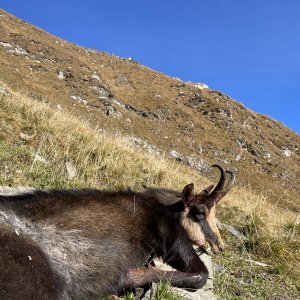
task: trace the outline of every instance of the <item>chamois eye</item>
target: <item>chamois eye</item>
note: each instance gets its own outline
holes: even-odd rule
[[[206,216],[204,212],[199,212],[199,213],[195,215],[197,216],[195,216],[198,221],[206,219]]]
[[[190,214],[192,218],[196,221],[198,221],[202,220],[206,218],[205,211],[196,207],[192,207],[190,210]]]

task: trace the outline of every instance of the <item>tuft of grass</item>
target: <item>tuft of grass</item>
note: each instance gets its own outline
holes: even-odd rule
[[[153,299],[156,300],[181,300],[184,298],[181,296],[167,284],[165,283],[160,283],[158,286],[158,287]]]
[[[286,231],[288,236],[294,237],[295,236],[300,236],[300,224],[298,220],[296,221],[290,221],[286,223],[283,227]]]
[[[124,300],[135,300],[134,294],[133,293],[129,293],[123,297],[119,298],[121,299]]]

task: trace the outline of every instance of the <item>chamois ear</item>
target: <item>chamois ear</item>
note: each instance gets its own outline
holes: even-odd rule
[[[182,200],[185,206],[188,206],[191,201],[193,200],[194,196],[194,185],[195,184],[191,183],[187,185],[186,185],[183,190],[182,193]]]

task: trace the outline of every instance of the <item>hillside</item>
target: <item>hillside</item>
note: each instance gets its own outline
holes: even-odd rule
[[[8,89],[0,94],[0,185],[27,186],[38,188],[71,188],[94,187],[108,189],[117,189],[131,187],[139,191],[144,186],[159,186],[180,189],[187,183],[194,182],[198,191],[209,184],[208,180],[193,170],[170,159],[148,154],[136,147],[130,146],[125,138],[115,137],[91,127],[89,123],[83,121],[74,116],[41,103]],[[217,214],[222,223],[232,225],[245,236],[241,239],[222,229],[222,235],[227,245],[224,254],[212,258],[215,264],[214,277],[214,292],[223,300],[246,299],[291,300],[300,299],[299,273],[300,267],[300,233],[299,214],[279,207],[273,204],[268,204],[264,196],[257,194],[245,187],[237,187],[218,205]],[[180,298],[171,295],[154,298],[166,300],[179,300]],[[127,299],[133,299],[130,295]],[[165,293],[170,294],[169,290]]]
[[[268,201],[300,212],[299,185],[300,164],[299,135],[272,118],[251,111],[238,102],[220,92],[202,86],[172,78],[141,65],[132,59],[126,59],[90,49],[83,48],[60,39],[13,16],[0,9],[0,83],[2,90],[21,91],[36,102],[44,102],[56,110],[71,114],[89,123],[91,127],[101,132],[109,132],[118,137],[122,136],[131,143],[150,152],[169,156],[195,169],[200,173],[210,177],[209,164],[219,163],[238,172],[238,185],[250,187],[254,192],[266,194]]]

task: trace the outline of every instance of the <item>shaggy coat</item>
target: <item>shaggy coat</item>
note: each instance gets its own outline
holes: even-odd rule
[[[206,238],[212,246],[216,245],[221,248],[218,238],[207,221],[207,211],[201,203],[210,195],[207,191],[195,196],[193,184],[189,184],[181,193],[160,189],[151,189],[138,193],[129,190],[116,192],[95,190],[34,191],[26,194],[11,196],[0,196],[0,299],[96,299],[121,292],[127,288],[140,286],[155,281],[165,280],[176,286],[197,289],[202,287],[206,282],[208,275],[207,269],[196,253],[193,247],[193,239],[186,221],[196,224],[198,228],[202,228]],[[159,257],[178,271],[163,272],[149,263],[155,257]]]

